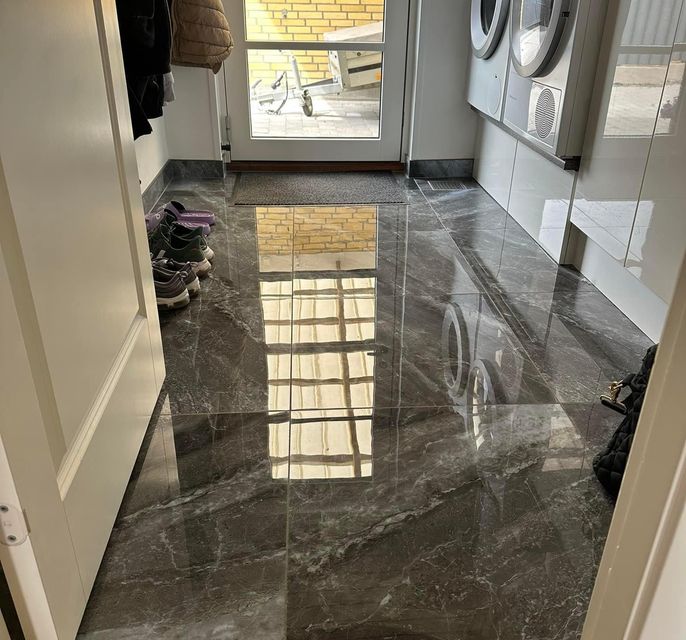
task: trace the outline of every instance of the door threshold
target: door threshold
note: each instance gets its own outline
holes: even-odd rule
[[[381,171],[404,172],[406,166],[401,162],[305,162],[293,161],[283,162],[261,161],[234,161],[226,164],[227,171],[236,172],[298,172],[302,173],[313,172],[368,172]]]

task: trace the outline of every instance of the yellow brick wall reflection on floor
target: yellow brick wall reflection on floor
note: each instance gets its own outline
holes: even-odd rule
[[[297,253],[320,253],[324,251],[374,251],[376,246],[377,207],[368,206],[294,207],[256,207],[256,214],[259,251],[261,255],[283,255],[291,251],[290,239],[293,228],[293,250]]]

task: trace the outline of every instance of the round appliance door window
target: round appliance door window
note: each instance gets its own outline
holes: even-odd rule
[[[473,50],[476,57],[486,59],[491,57],[495,52],[501,40],[506,24],[509,5],[510,0],[472,0],[471,9],[471,33]]]
[[[513,63],[520,76],[527,77],[541,75],[557,50],[569,13],[569,0],[512,0],[511,35],[511,43]]]

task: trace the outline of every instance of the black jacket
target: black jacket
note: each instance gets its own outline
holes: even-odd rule
[[[148,120],[162,115],[163,87],[161,76],[171,70],[171,24],[167,0],[117,0],[118,19],[134,138],[150,133],[152,129]]]

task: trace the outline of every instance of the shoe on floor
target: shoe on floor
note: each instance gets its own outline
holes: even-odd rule
[[[186,242],[191,242],[196,238],[200,238],[200,245],[204,255],[204,258],[210,261],[214,259],[214,251],[208,246],[201,227],[189,227],[174,220],[173,216],[166,214],[159,225],[150,235],[154,237],[161,235],[169,237],[175,237]]]
[[[200,291],[200,285],[198,277],[193,268],[190,262],[181,263],[169,258],[160,258],[152,260],[153,270],[163,272],[171,276],[174,272],[180,274],[191,297],[197,296]]]
[[[196,236],[189,241],[174,234],[167,234],[159,228],[148,237],[150,252],[153,259],[169,258],[181,263],[190,263],[194,272],[200,277],[208,275],[212,267],[203,250],[202,237]]]
[[[157,305],[159,309],[167,310],[181,308],[187,306],[190,302],[190,295],[182,276],[182,272],[173,272],[158,268],[153,266],[153,276]]]
[[[201,247],[205,258],[211,262],[214,258],[214,252],[208,245],[203,233],[202,228],[198,227],[194,228],[190,228],[178,222],[172,222],[169,228],[169,234],[185,240],[190,241],[197,237],[200,241]]]
[[[216,217],[213,212],[205,210],[192,210],[186,209],[184,205],[177,201],[170,201],[163,206],[164,210],[173,214],[178,222],[202,223],[212,227],[216,221]]]
[[[173,222],[189,229],[201,229],[204,236],[208,236],[211,232],[210,226],[207,222],[199,221],[195,221],[191,219],[181,219],[178,214],[176,208],[170,209],[163,208],[149,213],[145,216],[146,222],[146,226],[148,233],[155,231],[160,225],[164,225],[170,227]]]

